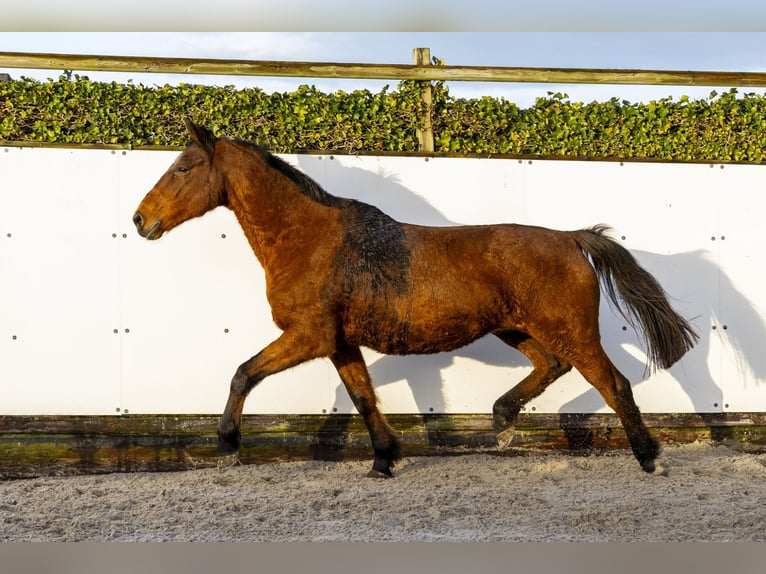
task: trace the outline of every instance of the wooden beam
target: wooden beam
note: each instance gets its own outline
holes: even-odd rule
[[[416,130],[416,135],[418,139],[420,152],[429,153],[434,152],[434,136],[432,126],[432,91],[430,81],[420,81],[421,95],[421,101],[424,105],[425,109],[420,119],[421,126]],[[430,65],[431,58],[429,48],[415,48],[413,51],[413,64],[416,66],[423,66]]]
[[[674,71],[618,69],[579,69],[549,68],[375,64],[240,60],[83,55],[0,52],[0,68],[20,68],[85,71],[95,71],[246,76],[272,76],[279,77],[422,80],[582,84],[621,84],[741,87],[766,87],[766,72]]]
[[[0,479],[49,475],[139,471],[178,470],[216,466],[217,415],[124,415],[120,416],[0,416]],[[588,452],[630,448],[617,416],[610,414],[547,414],[525,413],[518,418],[511,450],[499,452],[490,414],[391,414],[388,419],[401,438],[405,456],[458,454],[469,452],[483,452],[510,455],[543,449],[573,452]],[[243,442],[239,453],[243,463],[315,459],[332,460],[373,458],[369,437],[360,416],[354,415],[245,415],[242,422]],[[654,414],[649,413],[644,418],[653,435],[663,444],[699,441],[759,452],[766,450],[766,413]]]

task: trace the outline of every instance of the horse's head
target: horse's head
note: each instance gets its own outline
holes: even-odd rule
[[[223,176],[214,165],[214,156],[217,139],[211,131],[186,120],[185,124],[192,141],[143,199],[133,217],[138,233],[146,239],[157,239],[169,230],[190,219],[197,217],[227,202]]]

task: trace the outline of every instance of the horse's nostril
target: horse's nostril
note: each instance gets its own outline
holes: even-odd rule
[[[133,222],[135,225],[137,229],[141,229],[143,226],[143,218],[141,214],[137,212],[136,212],[133,217]]]

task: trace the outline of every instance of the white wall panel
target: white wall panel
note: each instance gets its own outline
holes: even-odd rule
[[[130,220],[136,205],[175,158],[177,152],[2,148],[0,160],[0,414],[221,413],[231,378],[237,367],[278,335],[265,298],[263,273],[233,215],[223,208],[182,226],[153,243],[138,237]],[[402,221],[433,225],[516,222],[566,229],[606,223],[669,292],[677,309],[692,319],[702,337],[698,346],[669,371],[647,374],[641,339],[603,302],[602,334],[606,351],[634,385],[637,401],[645,412],[766,411],[766,293],[762,185],[764,167],[602,162],[291,155],[283,157],[315,178],[329,192],[370,202]],[[456,352],[420,357],[387,357],[365,349],[365,355],[385,412],[490,412],[493,401],[529,372],[527,360],[491,336]],[[319,360],[267,379],[250,394],[245,413],[353,412],[353,407],[329,361]],[[528,405],[537,412],[606,412],[601,397],[573,371]]]
[[[766,342],[766,260],[766,228],[763,217],[766,200],[763,194],[763,170],[755,166],[742,166],[735,168],[727,166],[724,170],[716,169],[710,183],[716,191],[715,208],[718,218],[718,227],[712,239],[718,256],[719,284],[719,304],[712,322],[711,343],[719,349],[721,365],[721,383],[723,387],[723,409],[729,411],[749,411],[755,405],[766,405],[766,354],[763,347]]]
[[[115,156],[108,151],[77,151],[7,148],[0,151],[0,307],[0,412],[7,414],[72,414],[82,412],[101,414],[114,413],[120,403],[119,388],[120,337],[113,332],[118,321],[119,309],[115,297],[118,287],[118,239],[114,236],[117,211]]]

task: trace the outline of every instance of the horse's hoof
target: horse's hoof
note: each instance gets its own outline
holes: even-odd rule
[[[504,450],[510,448],[512,444],[515,433],[515,426],[511,426],[498,434],[497,437],[498,447],[500,450]]]
[[[656,476],[668,476],[668,471],[663,465],[657,464],[653,461],[649,463],[645,463],[641,465],[643,470],[649,474]]]
[[[492,426],[493,430],[499,433],[508,428],[513,426],[514,421],[505,416],[498,413],[494,413],[492,421]]]
[[[226,457],[239,452],[240,441],[238,438],[230,439],[219,437],[218,442],[217,449],[217,453],[219,457]]]
[[[392,471],[388,470],[378,470],[374,468],[368,472],[366,476],[367,478],[384,479],[388,479],[393,477]]]
[[[641,467],[646,473],[656,475],[667,476],[667,471],[660,465],[656,464],[654,460],[640,462]]]
[[[666,468],[663,465],[657,464],[653,473],[654,476],[662,476],[666,477],[668,476],[668,472]]]
[[[217,466],[219,470],[233,467],[241,464],[239,454],[235,452],[231,454],[220,456],[218,457]]]

